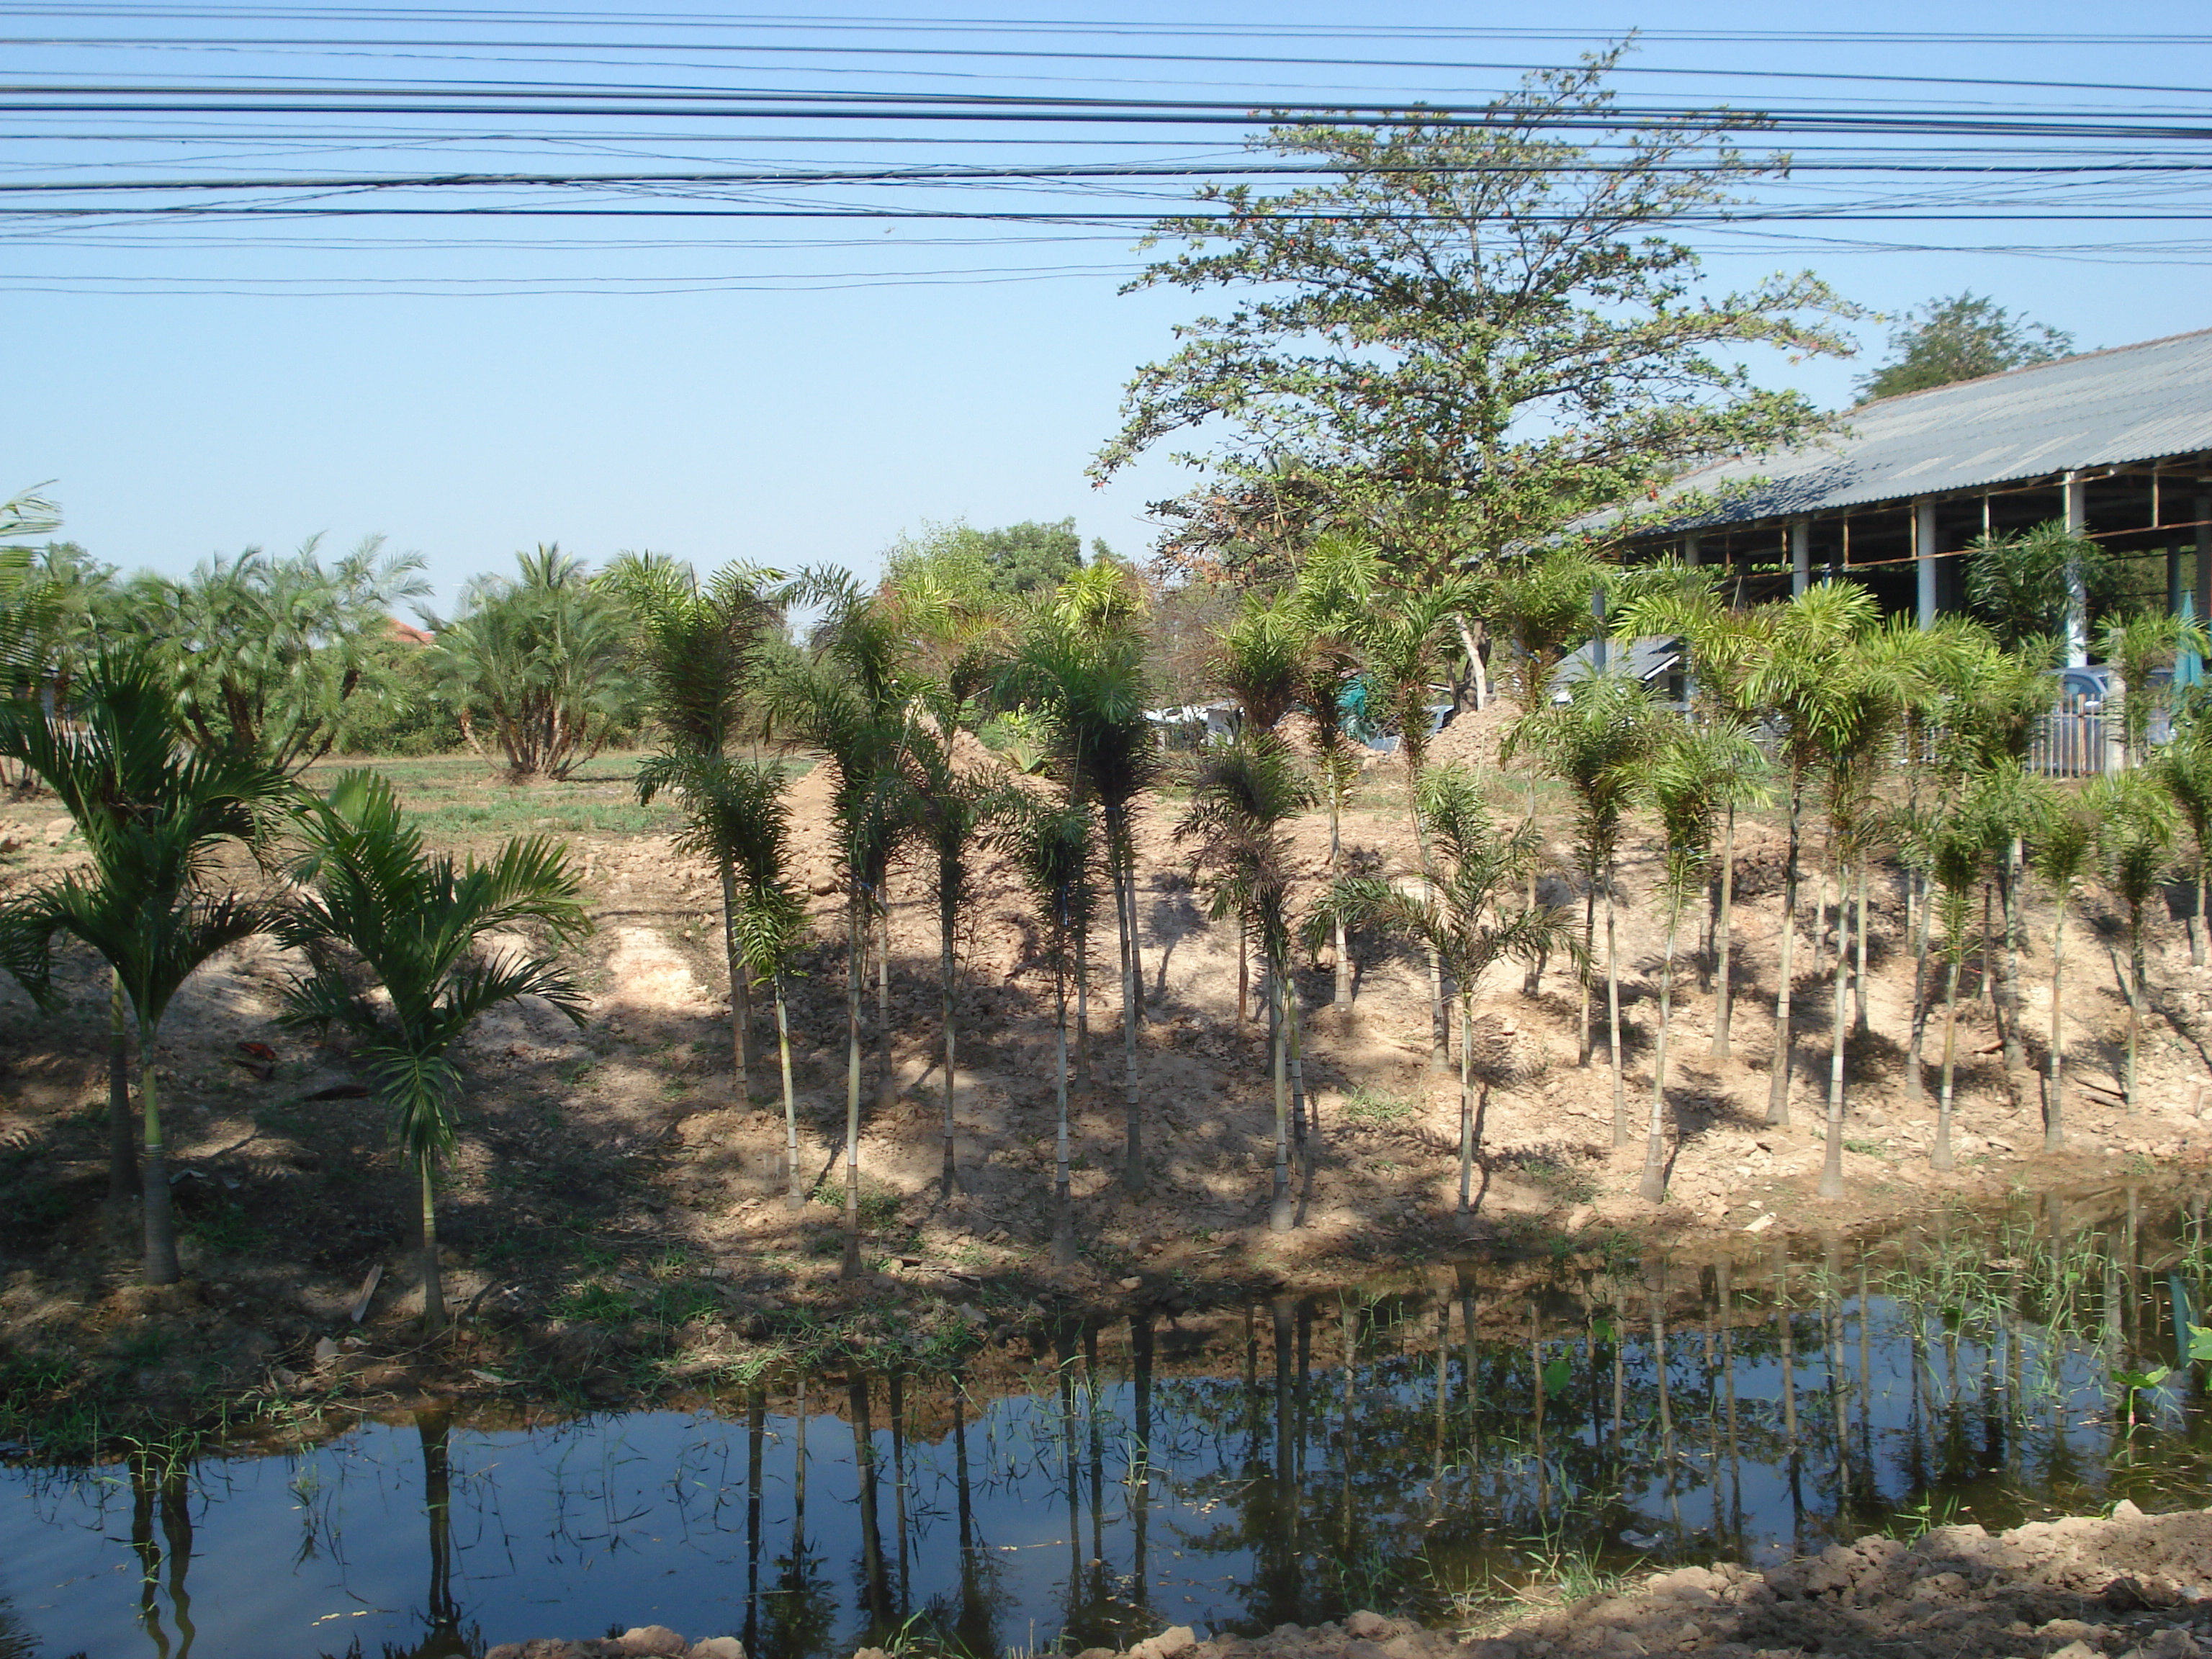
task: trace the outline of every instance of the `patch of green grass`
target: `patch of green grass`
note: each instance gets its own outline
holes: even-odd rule
[[[1572,1205],[1589,1202],[1596,1197],[1599,1189],[1595,1180],[1584,1171],[1546,1158],[1528,1163],[1522,1171],[1550,1195],[1555,1202]]]
[[[594,1282],[572,1286],[552,1302],[550,1310],[556,1317],[583,1322],[613,1324],[627,1322],[637,1316],[637,1304],[628,1291]]]
[[[859,1218],[863,1231],[879,1232],[897,1220],[902,1200],[898,1193],[863,1176],[859,1199]],[[845,1182],[835,1171],[818,1182],[812,1194],[813,1201],[843,1212],[846,1197]]]
[[[1362,1085],[1346,1092],[1338,1115],[1347,1123],[1366,1126],[1376,1126],[1399,1121],[1413,1115],[1418,1109],[1416,1103],[1405,1097],[1390,1095]]]
[[[264,1230],[253,1224],[242,1206],[227,1198],[209,1207],[200,1208],[179,1218],[179,1231],[216,1254],[234,1255],[252,1250],[266,1238]]]
[[[1861,1156],[1877,1158],[1886,1155],[1887,1143],[1858,1139],[1847,1137],[1841,1142],[1844,1149]]]

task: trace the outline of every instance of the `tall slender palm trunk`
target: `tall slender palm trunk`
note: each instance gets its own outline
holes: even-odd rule
[[[1670,893],[1658,993],[1659,1022],[1656,1040],[1645,1158],[1639,1191],[1644,1200],[1657,1204],[1665,1198],[1664,1146],[1668,1053],[1671,1024],[1671,996],[1678,928],[1682,905],[1680,893]]]
[[[898,1090],[893,1060],[890,999],[891,918],[887,872],[882,872],[877,884],[875,902],[880,919],[880,938],[877,965],[877,1079],[875,1109],[879,1117],[896,1109]]]
[[[779,969],[773,980],[786,1132],[787,1207],[795,1211],[802,1207],[806,1199],[801,1180],[796,1109],[787,1002],[782,975]]]
[[[2003,1012],[2003,1060],[2008,1080],[2017,1079],[2027,1066],[2021,1018],[2023,1005],[2021,983],[2021,896],[2024,848],[2022,837],[2014,835],[2008,843],[1999,884],[2004,943],[1999,995]]]
[[[1284,998],[1284,977],[1275,949],[1271,945],[1267,959],[1267,991],[1270,1017],[1274,1114],[1274,1158],[1269,1218],[1269,1231],[1279,1233],[1291,1231],[1295,1219],[1289,1174],[1289,1105],[1287,1022]]]
[[[1460,1000],[1461,1034],[1459,1176],[1458,1215],[1463,1222],[1472,1216],[1472,1173],[1474,1158],[1474,1101],[1471,1070],[1473,986],[1463,987]]]
[[[2138,1065],[2141,1029],[2146,997],[2147,966],[2142,904],[2130,905],[2130,966],[2127,1029],[2123,1083],[2125,1113],[2131,1115],[2139,1110]]]
[[[1589,965],[1594,957],[1597,895],[1597,877],[1595,869],[1586,872],[1585,914],[1583,943],[1577,1065],[1585,1070],[1590,1066],[1594,1051],[1591,1014],[1594,988]]]
[[[1613,1110],[1614,1146],[1630,1145],[1632,1138],[1628,1122],[1622,1047],[1613,871],[1609,863],[1606,871],[1606,935],[1609,1052]]]
[[[1332,942],[1334,958],[1333,1002],[1348,1010],[1352,1001],[1352,975],[1349,957],[1347,931],[1341,914],[1333,917]],[[1333,882],[1343,878],[1340,787],[1332,776],[1328,787],[1329,841],[1329,868]]]
[[[1073,1218],[1069,1112],[1069,1067],[1066,982],[1065,956],[1067,933],[1064,908],[1055,927],[1054,975],[1055,1009],[1055,1101],[1056,1106],[1054,1253],[1055,1266],[1073,1266],[1076,1255]]]
[[[2063,1104],[2063,1009],[2064,927],[2066,917],[2066,893],[2057,894],[2058,902],[2051,947],[2051,1024],[2047,1063],[2047,1086],[2045,1123],[2045,1149],[2049,1152],[2062,1151],[2064,1142]]]
[[[1862,860],[1856,870],[1855,884],[1856,925],[1853,945],[1854,964],[1853,979],[1854,1018],[1853,1027],[1855,1036],[1863,1039],[1870,1035],[1867,982],[1869,917],[1869,911],[1867,870]]]
[[[1076,1087],[1088,1095],[1094,1086],[1088,1017],[1090,921],[1087,913],[1078,923],[1074,931],[1075,1037],[1073,1047],[1073,1073]]]
[[[1310,1169],[1311,1150],[1309,1144],[1307,1115],[1312,1103],[1305,1091],[1302,1046],[1302,1023],[1294,975],[1289,979],[1285,1001],[1288,1018],[1287,1040],[1289,1060],[1293,1139],[1302,1166]],[[1317,1109],[1313,1127],[1317,1136]]]
[[[158,1104],[155,1061],[157,1028],[141,1019],[139,1033],[139,1054],[143,1142],[143,1277],[149,1285],[164,1285],[177,1283],[181,1276],[177,1251],[173,1203]]]
[[[840,1273],[846,1278],[856,1277],[860,1270],[860,1187],[859,1150],[862,1060],[861,1003],[866,967],[867,927],[862,884],[855,878],[848,900],[848,949],[847,1016],[848,1054],[845,1146],[846,1180],[843,1253]]]
[[[955,1112],[957,1072],[956,963],[954,951],[956,887],[953,897],[940,902],[940,959],[941,1018],[944,1047],[944,1091],[941,1186],[943,1196],[951,1198],[957,1183]]]
[[[721,891],[726,964],[729,981],[732,1017],[734,1103],[741,1109],[750,1104],[749,1068],[750,984],[741,956],[737,933],[738,892],[733,860],[726,858],[720,861],[719,877]]]
[[[120,975],[111,972],[111,984],[108,1069],[110,1146],[107,1203],[118,1213],[142,1193],[129,1085],[127,1003]]]
[[[1789,1098],[1794,1054],[1791,1037],[1792,962],[1800,879],[1803,778],[1800,772],[1793,775],[1790,790],[1783,912],[1780,925],[1773,1046],[1766,1123],[1784,1126],[1790,1122]]]
[[[422,1322],[425,1335],[434,1336],[443,1333],[447,1324],[438,1243],[434,1204],[434,1161],[426,1153],[417,1158],[420,1188],[423,1309]]]
[[[1932,999],[1929,996],[1928,964],[1932,930],[1932,895],[1921,894],[1911,920],[1914,953],[1913,997],[1906,1048],[1904,1084],[1906,1098],[1916,1101],[1924,1100],[1926,1094],[1923,1074],[1925,1032]],[[1907,872],[1908,895],[1917,890],[1922,877],[1917,872]]]
[[[1946,1020],[1939,1093],[1936,1136],[1930,1157],[1931,1167],[1940,1171],[1949,1171],[1954,1165],[1952,1142],[1952,1123],[1957,1039],[1957,1000],[1962,966],[1961,956],[1954,951],[1948,969],[1945,1000]]]
[[[1714,919],[1715,955],[1715,1002],[1711,1054],[1716,1059],[1729,1058],[1732,1011],[1731,940],[1735,808],[1732,802],[1726,810],[1723,833],[1717,913]]]
[[[1850,961],[1849,906],[1840,901],[1838,907],[1838,934],[1833,974],[1833,1001],[1829,1085],[1823,1167],[1818,1190],[1823,1198],[1841,1197],[1843,1191],[1841,1162],[1849,1026],[1848,1000]],[[1844,870],[1838,884],[1839,893],[1847,890],[1849,870]]]
[[[1122,1025],[1123,1029],[1125,1107],[1125,1189],[1133,1195],[1141,1194],[1147,1185],[1142,1144],[1137,1058],[1138,984],[1140,971],[1134,932],[1133,860],[1124,811],[1117,810],[1108,818],[1109,851],[1123,939]]]

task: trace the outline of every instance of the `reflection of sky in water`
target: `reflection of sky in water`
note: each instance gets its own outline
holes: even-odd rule
[[[647,1412],[520,1432],[453,1428],[444,1439],[451,1533],[441,1549],[424,1501],[435,1423],[369,1424],[309,1454],[204,1462],[168,1484],[123,1469],[0,1472],[0,1657],[140,1655],[258,1656],[275,1653],[463,1654],[488,1643],[659,1621],[690,1635],[740,1633],[769,1659],[848,1652],[905,1624],[960,1637],[970,1651],[1125,1640],[1167,1623],[1252,1627],[1408,1601],[1439,1611],[1442,1595],[1528,1568],[1534,1540],[1607,1556],[1766,1560],[1888,1522],[1925,1499],[1990,1525],[2132,1495],[2152,1509],[2208,1500],[2207,1436],[2194,1397],[2169,1386],[2130,1447],[2115,1425],[2106,1380],[2118,1354],[2173,1358],[2169,1245],[2144,1244],[2133,1276],[2084,1253],[2097,1239],[2076,1234],[2073,1256],[2014,1302],[1985,1239],[1923,1292],[1928,1316],[1876,1295],[1863,1332],[1855,1275],[1832,1283],[1801,1263],[1788,1339],[1798,1420],[1794,1449],[1784,1416],[1781,1327],[1741,1279],[1731,1329],[1710,1322],[1711,1279],[1669,1285],[1663,1389],[1644,1284],[1597,1280],[1595,1312],[1571,1273],[1545,1303],[1542,1344],[1480,1344],[1470,1395],[1462,1296],[1450,1293],[1441,1417],[1436,1297],[1387,1298],[1360,1316],[1359,1361],[1347,1392],[1338,1300],[1284,1307],[1280,1375],[1270,1306],[1197,1377],[1162,1321],[1156,1381],[1140,1382],[1125,1325],[1106,1332],[1095,1394],[1079,1346],[1065,1396],[1044,1371],[1036,1395],[969,1402],[957,1437],[944,1389],[908,1380],[906,1406],[926,1427],[898,1443],[884,1379],[869,1395],[875,1473],[872,1537],[845,1382],[815,1378],[805,1428],[805,1551],[793,1562],[798,1424],[787,1391],[755,1427],[741,1399],[722,1417]],[[1148,1416],[1152,1480],[1128,1483]],[[141,1608],[146,1556],[155,1558],[150,1629]]]

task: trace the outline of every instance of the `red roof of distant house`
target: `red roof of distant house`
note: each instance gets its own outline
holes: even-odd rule
[[[425,647],[434,644],[434,635],[428,632],[402,622],[396,618],[387,617],[387,627],[390,637],[397,641]]]

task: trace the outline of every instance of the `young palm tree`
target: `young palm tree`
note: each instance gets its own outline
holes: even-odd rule
[[[278,937],[296,949],[337,943],[353,953],[389,1000],[381,1007],[324,953],[312,974],[289,988],[283,1019],[295,1026],[342,1027],[360,1038],[368,1070],[392,1115],[393,1133],[416,1171],[420,1205],[424,1331],[434,1336],[446,1326],[434,1209],[436,1168],[456,1139],[452,1107],[463,1079],[451,1051],[480,1015],[503,1002],[538,995],[581,1025],[583,994],[552,954],[487,953],[485,936],[523,924],[538,923],[562,944],[588,929],[565,848],[545,836],[512,839],[486,862],[427,853],[419,830],[407,821],[388,781],[371,770],[346,771],[301,816],[305,848],[293,872],[307,890],[277,921]]]
[[[1033,708],[1048,715],[1048,728],[1072,802],[1095,802],[1099,809],[1121,952],[1125,1108],[1124,1185],[1132,1194],[1141,1194],[1146,1183],[1138,1081],[1136,1027],[1141,1014],[1141,959],[1136,902],[1131,811],[1137,796],[1158,773],[1158,749],[1145,714],[1146,685],[1140,596],[1121,568],[1101,562],[1069,578],[1048,603],[1033,612],[999,675],[994,696],[1000,707]]]
[[[1658,732],[1649,693],[1640,683],[1622,674],[1588,675],[1573,684],[1566,704],[1548,706],[1522,718],[1508,736],[1508,749],[1532,746],[1574,793],[1577,804],[1577,851],[1585,882],[1585,912],[1579,960],[1588,965],[1593,952],[1598,896],[1604,895],[1609,1045],[1616,1146],[1630,1144],[1620,1033],[1614,871],[1622,819],[1637,786],[1638,773]],[[1590,1005],[1593,988],[1587,972],[1583,978],[1578,1063],[1586,1067],[1592,1057]]]
[[[1779,727],[1788,807],[1788,834],[1767,1121],[1770,1124],[1787,1124],[1794,1049],[1791,1024],[1793,957],[1801,878],[1803,813],[1806,793],[1826,755],[1828,732],[1840,720],[1847,723],[1856,704],[1856,674],[1847,671],[1862,641],[1876,623],[1878,610],[1869,592],[1854,583],[1822,582],[1793,599],[1777,613],[1764,657],[1745,677],[1741,693],[1747,705]]]
[[[1534,955],[1555,951],[1574,955],[1575,939],[1562,912],[1546,906],[1507,908],[1541,847],[1529,826],[1504,833],[1495,825],[1472,773],[1449,765],[1424,775],[1419,803],[1425,834],[1437,860],[1435,878],[1417,884],[1384,877],[1346,877],[1334,884],[1316,922],[1334,921],[1390,931],[1431,948],[1446,965],[1455,989],[1461,1027],[1461,1063],[1458,1213],[1471,1215],[1475,1110],[1471,1059],[1474,1004],[1484,972],[1500,958],[1526,961]]]
[[[52,947],[57,935],[74,936],[106,962],[135,1017],[140,1066],[145,1281],[151,1285],[173,1284],[180,1276],[157,1089],[160,1026],[170,1001],[186,979],[213,954],[264,928],[269,912],[252,898],[211,889],[214,855],[224,842],[256,841],[289,787],[282,769],[251,751],[188,750],[179,708],[157,671],[142,654],[100,654],[80,681],[75,720],[29,700],[0,700],[0,755],[16,762],[52,789],[76,824],[92,860],[90,871],[35,886],[0,905],[1,960],[43,1006],[52,1006]]]
[[[1054,1259],[1059,1266],[1071,1265],[1075,1255],[1070,1165],[1069,1084],[1067,1012],[1068,950],[1090,899],[1089,873],[1095,827],[1088,807],[1073,802],[1041,802],[1023,795],[1019,805],[1009,804],[994,838],[1007,850],[1027,885],[1044,906],[1050,921],[1050,951],[1055,994],[1055,1184]]]
[[[768,983],[774,1001],[786,1140],[787,1206],[796,1211],[805,1202],[799,1158],[786,983],[790,962],[807,928],[806,901],[788,882],[788,819],[781,769],[770,763],[730,763],[727,779],[717,784],[738,873],[732,933],[742,972],[750,981]]]
[[[1408,811],[1425,879],[1434,879],[1425,823],[1419,809],[1420,779],[1426,763],[1434,688],[1463,617],[1480,613],[1480,593],[1471,581],[1455,578],[1415,588],[1396,589],[1372,610],[1363,641],[1369,664],[1368,674],[1399,733],[1400,750],[1406,763]],[[1431,1065],[1438,1071],[1449,1067],[1448,1039],[1441,963],[1431,956]]]
[[[2147,997],[2148,974],[2143,923],[2146,906],[2157,896],[2170,865],[2175,824],[2172,801],[2154,777],[2143,771],[2130,771],[2094,779],[2087,794],[2093,809],[2100,814],[2097,842],[2102,878],[2127,909],[2130,957],[2127,991],[2129,1014],[2123,1082],[2126,1111],[2138,1110],[2137,1066],[2141,1029]]]
[[[1212,685],[1237,701],[1244,732],[1273,733],[1295,704],[1310,672],[1306,621],[1291,599],[1248,594],[1232,623],[1218,632],[1207,666]],[[1240,1022],[1247,1008],[1249,945],[1254,931],[1250,917],[1239,917],[1238,1000]]]
[[[1291,1130],[1289,1058],[1297,1008],[1289,991],[1291,937],[1289,908],[1291,848],[1286,826],[1311,800],[1310,790],[1284,743],[1271,732],[1247,729],[1230,745],[1202,752],[1189,772],[1192,804],[1176,831],[1176,839],[1194,842],[1194,862],[1212,874],[1215,918],[1235,917],[1251,935],[1266,970],[1271,1018],[1275,1126],[1275,1153],[1269,1224],[1273,1231],[1290,1231],[1296,1219],[1288,1177]]]
[[[1705,719],[1753,727],[1759,714],[1744,691],[1750,672],[1766,657],[1781,606],[1770,605],[1745,610],[1729,607],[1711,590],[1682,589],[1678,586],[1634,594],[1615,613],[1616,632],[1623,637],[1675,637],[1685,641],[1698,702]],[[1711,1054],[1717,1059],[1729,1058],[1734,1000],[1732,944],[1734,855],[1736,803],[1724,803],[1714,879],[1708,889],[1707,928],[1715,992]]]
[[[2122,720],[2126,757],[2130,767],[2142,764],[2148,752],[2149,724],[2154,714],[2168,702],[2170,690],[2153,678],[2157,670],[2172,668],[2181,652],[2193,652],[2201,658],[2212,654],[2212,640],[2198,620],[2155,611],[2124,618],[2117,616],[2107,618],[2098,633],[2098,653],[2116,668],[2123,685]]]
[[[1379,574],[1379,561],[1372,546],[1360,538],[1334,532],[1317,538],[1298,571],[1291,601],[1309,641],[1300,696],[1317,756],[1317,782],[1329,816],[1329,874],[1333,882],[1345,874],[1341,831],[1342,817],[1360,769],[1355,746],[1345,728],[1352,692],[1365,662],[1360,642]],[[1339,924],[1333,937],[1334,1005],[1348,1010],[1353,999],[1352,965],[1346,933]]]
[[[732,802],[718,797],[716,786],[729,778],[727,752],[744,719],[748,690],[762,643],[777,615],[759,593],[765,573],[729,566],[703,586],[691,568],[658,555],[624,554],[603,580],[628,603],[636,621],[635,655],[663,742],[641,769],[636,785],[641,805],[665,790],[673,793],[684,814],[685,830],[679,849],[712,861],[720,881],[726,963],[731,995],[735,1099],[741,1107],[749,1103],[750,975],[741,960],[735,932],[738,902],[736,840],[743,827],[731,817]]]
[[[1960,977],[1971,941],[1972,894],[1982,878],[1987,857],[1987,838],[1983,828],[1961,811],[1953,811],[1934,824],[1929,842],[1930,872],[1936,883],[1943,935],[1945,1030],[1939,1090],[1937,1132],[1931,1152],[1931,1167],[1946,1172],[1954,1167],[1952,1139],[1957,1040],[1957,1004]]]
[[[886,1111],[896,1097],[890,1060],[887,883],[889,864],[908,829],[912,792],[905,772],[914,734],[912,686],[899,668],[899,636],[889,609],[862,592],[848,571],[820,569],[801,572],[775,594],[779,604],[819,604],[826,613],[813,631],[811,650],[765,666],[761,696],[768,729],[819,748],[836,776],[831,804],[838,853],[847,875],[847,1079],[844,1277],[860,1272],[860,1144],[862,1057],[861,1009],[872,919],[882,915],[884,946],[878,964],[878,1110]]]
[[[2045,1142],[2045,1151],[2061,1151],[2064,1143],[2063,1102],[2063,974],[2065,964],[2065,926],[2071,906],[2097,849],[2098,825],[2082,811],[2054,806],[2039,826],[2035,840],[2035,870],[2051,893],[2055,912],[2051,944],[2051,1024],[2047,1060]]]
[[[1658,813],[1664,838],[1665,939],[1659,988],[1659,1028],[1654,1059],[1650,1109],[1641,1196],[1657,1203],[1665,1196],[1664,1153],[1665,1097],[1677,936],[1683,911],[1705,880],[1720,814],[1739,804],[1754,804],[1765,796],[1765,759],[1744,726],[1715,722],[1670,727],[1655,742],[1639,769],[1638,781]]]
[[[2212,924],[2206,903],[2212,890],[2212,725],[2200,716],[2181,723],[2172,739],[2154,762],[2154,771],[2190,828],[2195,859],[2195,907],[2187,931],[2191,966],[2203,967],[2206,958],[2205,943],[2208,924]]]

